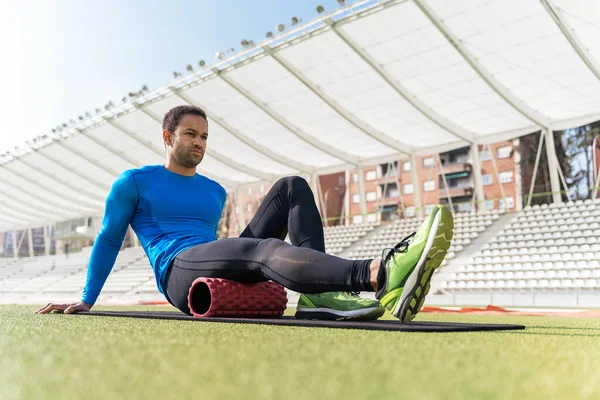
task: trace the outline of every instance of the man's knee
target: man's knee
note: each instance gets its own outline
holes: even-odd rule
[[[274,184],[273,188],[284,188],[288,189],[292,193],[296,193],[304,191],[311,191],[310,185],[308,183],[305,179],[299,176],[289,176],[280,179]]]

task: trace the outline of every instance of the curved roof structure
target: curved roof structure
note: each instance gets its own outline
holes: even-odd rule
[[[600,6],[596,0],[482,0],[370,0],[360,1],[263,42],[197,72],[183,76],[162,87],[71,125],[58,134],[44,135],[0,158],[0,231],[22,228],[102,212],[106,194],[115,176],[123,170],[163,162],[164,154],[161,132],[161,117],[173,106],[189,103],[205,108],[210,120],[210,142],[199,172],[220,182],[229,189],[258,181],[272,181],[282,175],[324,173],[453,149],[473,143],[487,143],[514,138],[545,128],[557,130],[580,126],[600,119]]]

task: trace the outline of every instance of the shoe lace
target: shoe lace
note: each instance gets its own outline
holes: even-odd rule
[[[382,261],[385,266],[386,262],[397,253],[403,253],[407,252],[410,241],[410,239],[417,233],[414,232],[404,238],[397,244],[392,248],[385,248],[382,252]]]

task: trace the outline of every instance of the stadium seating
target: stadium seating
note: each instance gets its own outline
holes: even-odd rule
[[[459,212],[455,216],[455,237],[446,261],[449,273],[443,276],[438,293],[449,295],[466,294],[555,293],[592,292],[600,290],[600,200],[594,201],[587,200],[564,204],[556,204],[530,207],[514,215],[507,225],[474,253],[475,247],[470,250],[471,258],[455,257],[498,219],[500,214],[496,211],[477,214]],[[0,297],[78,297],[85,283],[89,255],[88,251],[67,256],[47,256],[19,259],[0,259]],[[391,247],[401,239],[417,229],[421,221],[415,218],[408,218],[382,226],[370,224],[325,228],[326,248],[331,255],[343,253],[349,258],[356,259],[376,257],[385,247]],[[141,248],[128,248],[121,251],[101,296],[128,299],[164,299],[158,292],[154,275],[145,254]]]
[[[349,226],[340,226],[324,227],[326,253],[335,255],[339,254],[351,246],[351,245],[359,240],[368,233],[372,231],[377,225],[374,223],[368,223],[364,224],[357,224]]]
[[[442,290],[447,293],[528,292],[581,291],[600,289],[600,200],[587,200],[567,203],[528,207],[514,217],[509,225],[479,251],[447,281],[442,283]]]
[[[384,248],[391,248],[396,244],[404,237],[417,230],[423,221],[416,218],[409,218],[396,221],[384,227],[372,238],[368,240],[363,244],[358,246],[349,253],[349,258],[356,259],[373,258],[379,256]],[[447,255],[446,259],[451,259],[473,241],[495,221],[499,218],[499,212],[495,211],[480,213],[459,213],[455,214],[455,230],[452,245]]]

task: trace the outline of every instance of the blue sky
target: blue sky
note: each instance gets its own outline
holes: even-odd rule
[[[186,64],[196,64],[201,59],[212,60],[215,53],[229,47],[240,49],[240,40],[244,38],[259,41],[280,22],[290,26],[291,16],[297,16],[307,21],[318,16],[314,8],[321,3],[329,12],[338,8],[337,0],[151,0],[47,0],[5,0],[0,2],[0,50],[3,60],[0,64],[0,118],[3,124],[0,134],[0,152],[13,148],[38,135],[50,132],[53,127],[103,105],[112,100],[116,102],[129,91],[138,90],[145,84],[151,89],[168,83],[174,70],[184,72]]]

